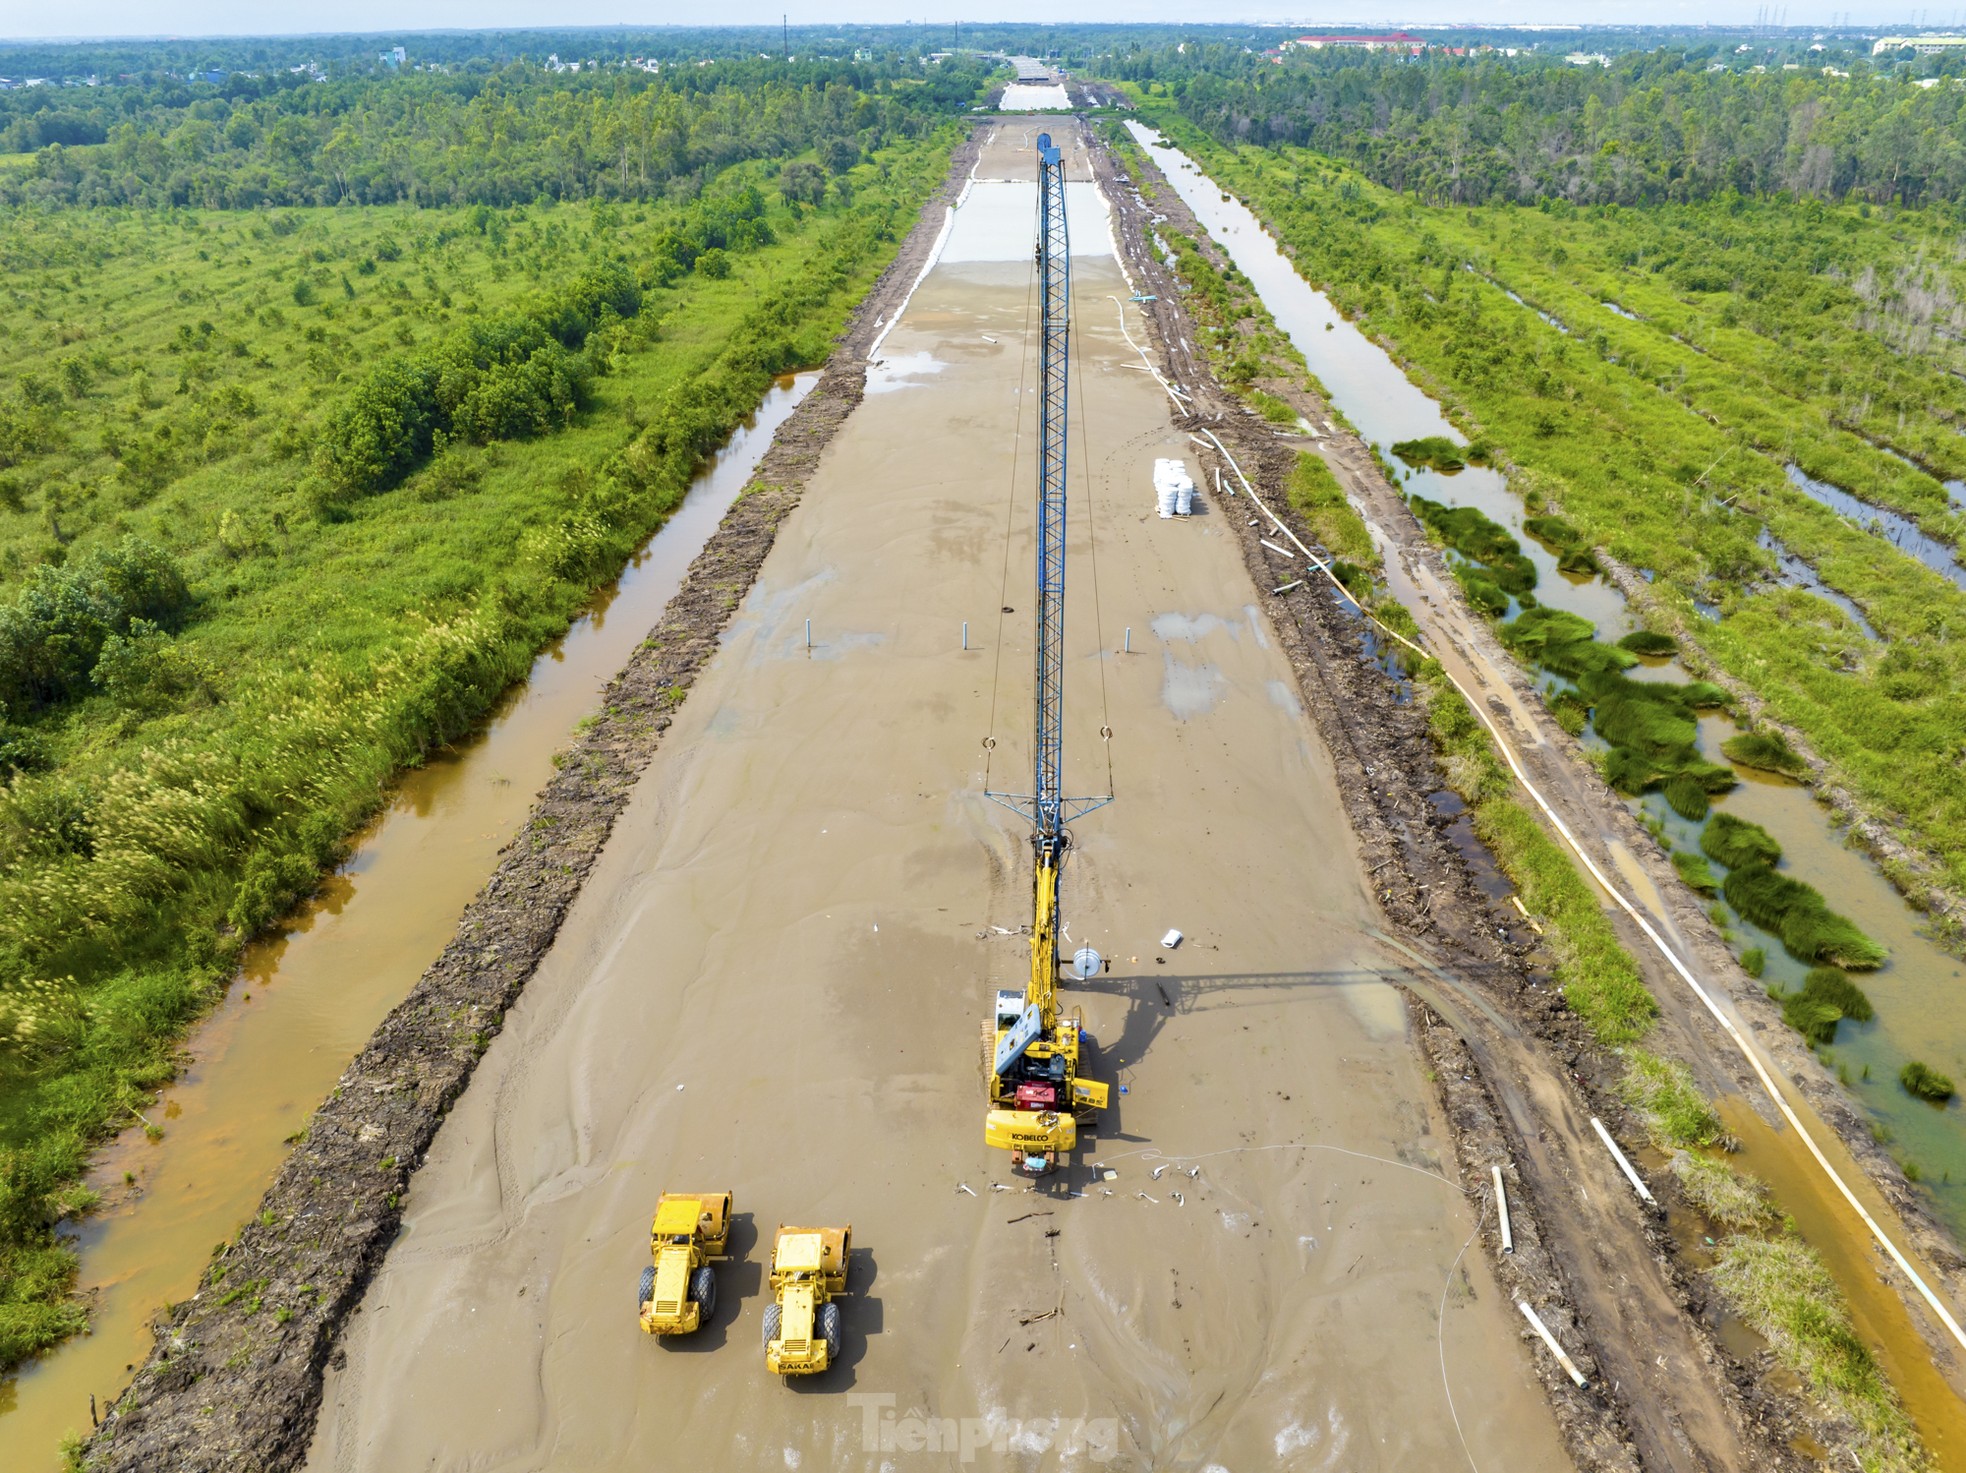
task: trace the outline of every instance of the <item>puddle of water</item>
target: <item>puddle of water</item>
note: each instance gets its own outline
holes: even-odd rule
[[[1020,263],[1029,266],[1032,254],[1032,224],[1037,208],[1036,180],[976,180],[968,186],[962,207],[957,210],[939,260],[943,264]],[[1092,181],[1067,180],[1065,187],[1066,221],[1072,256],[1112,255],[1113,251],[1109,212],[1102,193]]]
[[[1185,721],[1211,712],[1227,692],[1227,679],[1214,665],[1187,665],[1176,660],[1171,652],[1165,652],[1162,701],[1177,719]]]
[[[1743,785],[1715,804],[1768,827],[1784,845],[1787,870],[1822,891],[1832,905],[1892,950],[1885,969],[1858,978],[1877,1004],[1879,1018],[1868,1025],[1845,1024],[1836,1057],[1849,1062],[1854,1096],[1922,1168],[1938,1208],[1956,1233],[1966,1233],[1966,1133],[1957,1126],[1966,1104],[1938,1112],[1904,1094],[1896,1082],[1897,1070],[1909,1056],[1966,1080],[1966,1010],[1956,1006],[1966,967],[1919,933],[1921,920],[1868,859],[1845,846],[1805,787],[1738,768]],[[1391,360],[1302,278],[1246,206],[1230,199],[1185,156],[1136,123],[1127,125],[1194,213],[1250,280],[1280,327],[1302,352],[1340,410],[1383,454],[1394,441],[1440,434],[1462,441],[1435,404]],[[1473,466],[1452,477],[1419,469],[1401,485],[1444,503],[1474,506],[1515,533],[1539,571],[1538,600],[1592,620],[1602,638],[1617,639],[1635,626],[1620,592],[1600,580],[1574,581],[1557,572],[1549,550],[1521,532],[1523,509],[1499,473]],[[1839,606],[1872,641],[1880,638],[1852,600],[1824,586],[1808,566],[1766,535],[1762,544],[1778,555],[1786,578]],[[1714,761],[1733,726],[1711,716],[1701,724],[1703,751]],[[1676,846],[1698,851],[1693,829],[1653,798],[1649,807],[1665,815]],[[1410,600],[1419,596],[1381,542],[1388,585],[1395,597]],[[1686,671],[1673,660],[1631,671],[1634,678],[1685,680]],[[1778,942],[1769,942],[1770,978],[1789,963]],[[1797,1179],[1797,1196],[1828,1191],[1820,1180]],[[1871,1063],[1871,1081],[1860,1079],[1864,1063]],[[1718,607],[1706,605],[1702,615],[1718,618]]]
[[[1069,111],[1071,106],[1066,88],[1061,84],[1043,85],[1015,83],[1006,86],[999,107],[1002,112]]]
[[[1962,569],[1952,548],[1925,533],[1914,520],[1896,511],[1872,505],[1830,483],[1812,478],[1791,463],[1784,468],[1789,481],[1812,499],[1879,536],[1903,552],[1914,557],[1961,587],[1966,589],[1966,569]]]
[[[782,377],[619,578],[499,705],[481,735],[402,778],[389,806],[357,843],[352,857],[281,935],[248,949],[237,984],[186,1045],[193,1063],[159,1101],[167,1132],[156,1145],[132,1130],[107,1147],[90,1174],[110,1205],[76,1225],[81,1290],[95,1297],[93,1329],[0,1383],[0,1436],[9,1469],[59,1469],[59,1439],[88,1427],[89,1396],[109,1404],[150,1349],[149,1323],[164,1303],[190,1295],[213,1249],[249,1216],[286,1154],[285,1137],[300,1128],[377,1025],[435,959],[552,770],[551,757],[649,630],[784,422],[819,375]]]
[[[1448,819],[1447,836],[1469,869],[1478,889],[1491,900],[1505,903],[1516,888],[1498,868],[1490,852],[1475,833],[1472,817],[1459,795],[1450,790],[1442,789],[1429,794],[1428,801],[1442,817]]]
[[[1621,317],[1634,322],[1644,320],[1640,315],[1625,308],[1615,302],[1605,301],[1601,304],[1608,310]]]
[[[1199,643],[1206,635],[1215,630],[1226,630],[1232,638],[1240,634],[1239,626],[1230,623],[1213,614],[1204,614],[1193,617],[1178,613],[1164,613],[1154,617],[1150,626],[1155,635],[1164,640],[1178,640],[1193,644]]]
[[[1783,582],[1806,590],[1834,605],[1850,617],[1864,637],[1872,642],[1881,643],[1883,638],[1870,623],[1854,600],[1825,584],[1812,566],[1790,550],[1764,526],[1758,537],[1758,545],[1775,555]]]
[[[866,394],[880,394],[921,386],[916,380],[941,373],[948,365],[925,351],[896,358],[886,357],[871,362],[866,374],[865,389]]]

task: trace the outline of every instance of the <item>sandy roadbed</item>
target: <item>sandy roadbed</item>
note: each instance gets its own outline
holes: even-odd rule
[[[1072,936],[1114,957],[1114,972],[1077,996],[1099,1045],[1095,1068],[1129,1087],[1073,1173],[1032,1194],[983,1146],[974,1039],[989,994],[1023,967],[1029,853],[1015,816],[983,799],[982,736],[995,732],[992,782],[1021,787],[1029,708],[1030,420],[1022,358],[1028,266],[993,242],[1028,223],[1030,205],[982,183],[1030,177],[1021,124],[984,151],[972,219],[884,343],[868,396],[834,439],[528,987],[414,1177],[403,1224],[329,1375],[310,1467],[870,1467],[965,1420],[999,1449],[1061,1464],[1400,1467],[1568,1465],[1514,1310],[1469,1242],[1480,1220],[1372,933],[1378,917],[1334,775],[1217,505],[1184,522],[1151,515],[1151,461],[1189,447],[1118,331],[1124,284],[1101,240],[1077,263],[1079,447],[1068,636],[1068,781],[1103,791],[1107,721],[1117,802],[1082,822],[1065,889]],[[782,1386],[762,1369],[760,1258],[777,1221],[853,1221],[857,1249],[843,1366],[809,1384]],[[731,1186],[746,1217],[715,1324],[689,1341],[654,1344],[635,1329],[630,1292],[659,1190]],[[1173,954],[1153,945],[1169,924],[1191,938]]]

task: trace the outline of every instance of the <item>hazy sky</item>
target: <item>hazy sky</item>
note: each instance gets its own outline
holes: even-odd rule
[[[1313,24],[1423,22],[1658,23],[1748,23],[1758,14],[1757,0],[1474,0],[1318,0],[1315,8],[1257,0],[982,0],[926,12],[908,0],[838,0],[801,4],[786,0],[730,0],[712,7],[630,0],[289,0],[0,0],[0,37],[259,34],[622,24],[676,24],[776,22],[787,11],[793,23],[927,21],[939,27],[953,18],[1018,21],[1274,21]],[[1950,24],[1960,12],[1951,6],[1930,11],[1882,3],[1845,8],[1804,0],[1786,6],[1789,25],[1813,25],[1847,15],[1857,23],[1904,25],[1923,14],[1933,25]]]

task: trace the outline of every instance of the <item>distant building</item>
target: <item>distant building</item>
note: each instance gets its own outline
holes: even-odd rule
[[[1921,55],[1942,53],[1948,51],[1966,49],[1966,36],[1956,35],[1922,35],[1918,36],[1881,36],[1873,45],[1872,55],[1881,55],[1908,48]]]
[[[194,83],[205,83],[213,85],[222,85],[228,73],[220,69],[194,71],[188,74],[187,81]]]
[[[1346,34],[1307,35],[1282,43],[1282,49],[1301,47],[1315,50],[1346,47],[1373,51],[1386,50],[1425,51],[1427,44],[1424,39],[1404,32],[1396,32],[1380,35]]]
[[[1611,62],[1607,55],[1602,53],[1592,53],[1574,52],[1566,55],[1564,59],[1566,63],[1575,66],[1586,66],[1593,65],[1609,67]]]
[[[406,49],[400,45],[380,53],[378,59],[381,64],[393,70],[402,68],[406,61]]]

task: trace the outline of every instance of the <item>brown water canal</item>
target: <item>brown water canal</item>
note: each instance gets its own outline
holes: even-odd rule
[[[1931,942],[1915,913],[1869,859],[1852,849],[1805,785],[1738,767],[1741,785],[1714,805],[1766,827],[1783,844],[1785,871],[1810,884],[1891,951],[1885,967],[1858,978],[1877,1006],[1874,1022],[1841,1024],[1832,1060],[1844,1066],[1853,1095],[1905,1159],[1916,1163],[1939,1211],[1958,1234],[1966,1231],[1966,1113],[1959,1102],[1939,1109],[1912,1098],[1897,1083],[1897,1071],[1914,1056],[1957,1078],[1966,1076],[1966,1008],[1959,1001],[1966,965]],[[1403,469],[1401,488],[1448,504],[1475,507],[1514,532],[1539,571],[1538,600],[1593,620],[1601,637],[1615,639],[1636,625],[1622,594],[1605,580],[1562,574],[1551,551],[1522,531],[1524,508],[1500,472],[1472,466],[1452,476],[1405,464],[1389,448],[1396,441],[1438,435],[1465,442],[1437,405],[1297,271],[1251,211],[1150,130],[1128,125],[1190,209],[1246,276],[1338,408],[1388,463]],[[1866,1338],[1879,1346],[1933,1445],[1966,1457],[1966,1423],[1956,1396],[1937,1394],[1943,1383],[1915,1372],[1927,1359],[1894,1293],[1880,1295],[1867,1237],[1788,1131],[1772,1132],[1743,1106],[1729,1115],[1746,1144],[1746,1167],[1765,1175],[1843,1282]],[[1767,982],[1797,985],[1805,971],[1774,938],[1729,915],[1742,947],[1760,944],[1768,954]],[[1675,847],[1697,849],[1696,830],[1652,794],[1641,805],[1660,820]],[[1721,742],[1737,729],[1717,716],[1700,724],[1704,754],[1719,762]],[[1675,661],[1631,673],[1665,680],[1688,678]]]
[[[479,736],[405,775],[387,809],[358,841],[352,857],[278,937],[252,947],[229,994],[188,1042],[191,1064],[149,1116],[164,1132],[155,1143],[133,1128],[103,1153],[91,1176],[107,1205],[76,1228],[81,1288],[94,1299],[93,1329],[0,1385],[0,1462],[11,1473],[59,1469],[61,1438],[88,1429],[91,1398],[111,1402],[150,1348],[150,1321],[167,1302],[191,1294],[214,1246],[229,1238],[252,1211],[297,1132],[380,1021],[436,957],[550,773],[552,757],[655,622],[783,423],[819,377],[806,373],[784,376],[691,488],[680,507],[565,635],[538,657],[527,680],[507,695]]]

